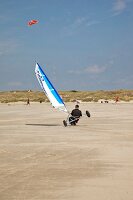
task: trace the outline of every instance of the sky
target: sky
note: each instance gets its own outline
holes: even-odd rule
[[[129,89],[133,89],[133,0],[27,0],[0,0],[0,91],[19,90],[41,90],[34,73],[35,63],[38,62],[57,90],[106,90]],[[28,27],[27,22],[33,19],[38,20],[38,24]]]

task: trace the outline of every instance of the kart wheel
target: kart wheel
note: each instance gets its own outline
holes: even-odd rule
[[[89,118],[90,116],[90,112],[88,111],[86,111],[86,114]]]
[[[64,120],[63,119],[63,123],[65,127],[67,126],[67,122]]]

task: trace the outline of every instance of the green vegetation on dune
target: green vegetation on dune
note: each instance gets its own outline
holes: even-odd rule
[[[133,100],[133,90],[122,90],[106,91],[102,90],[96,91],[77,91],[73,90],[71,91],[59,91],[59,93],[65,102],[72,102],[76,100],[79,100],[85,102],[89,102],[93,101],[96,102],[101,99],[110,100],[115,100],[115,97],[118,96],[121,101],[128,101]],[[30,101],[36,102],[40,102],[40,101],[44,102],[48,102],[49,101],[43,92],[37,91],[33,91],[29,90],[31,91],[10,91],[0,92],[0,102],[2,103],[17,102],[19,101],[26,102],[29,97]]]

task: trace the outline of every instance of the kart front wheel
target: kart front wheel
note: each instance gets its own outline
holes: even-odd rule
[[[63,123],[65,127],[67,126],[67,122],[64,120],[63,119]]]

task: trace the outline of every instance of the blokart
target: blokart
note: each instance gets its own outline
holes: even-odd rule
[[[62,111],[68,114],[68,116],[66,120],[63,120],[63,123],[65,127],[69,125],[76,125],[78,122],[80,118],[80,117],[77,116],[75,117],[69,113],[63,101],[63,100],[58,93],[51,82],[50,81],[47,76],[42,69],[38,63],[36,63],[35,69],[35,73],[39,83],[43,91],[51,103],[54,108],[60,110],[58,111]],[[82,116],[85,116],[90,117],[90,115],[89,111],[86,111],[84,115],[83,113]]]
[[[66,128],[68,126],[71,125],[69,126],[74,125],[75,126],[78,122],[81,117],[71,116],[73,115],[69,114],[66,120],[63,120],[63,123]],[[91,116],[89,111],[86,111],[85,114],[81,115],[84,117],[85,116],[90,117]]]

